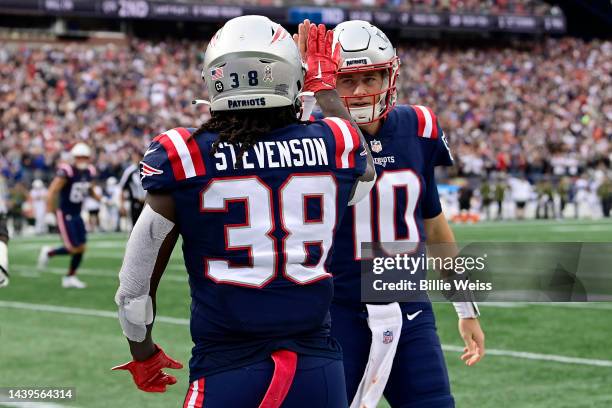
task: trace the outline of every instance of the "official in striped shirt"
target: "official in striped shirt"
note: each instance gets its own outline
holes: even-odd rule
[[[125,202],[125,194],[127,193],[130,209],[130,218],[134,226],[144,206],[145,192],[142,186],[139,168],[140,155],[137,153],[132,153],[130,165],[125,168],[119,182],[120,196],[120,209],[121,215],[126,215]]]

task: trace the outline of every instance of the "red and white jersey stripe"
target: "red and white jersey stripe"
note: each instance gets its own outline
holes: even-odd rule
[[[183,408],[202,408],[204,400],[204,393],[205,379],[201,378],[191,383],[184,402]]]
[[[166,131],[158,136],[153,140],[159,142],[164,148],[168,155],[174,175],[175,179],[179,181],[198,176],[206,175],[206,171],[203,159],[197,143],[195,139],[191,138],[188,130],[184,128],[177,128]]]
[[[64,163],[62,163],[57,166],[58,171],[61,170],[68,176],[66,177],[72,177],[74,176],[74,172],[72,167],[70,164]]]
[[[418,136],[427,138],[436,139],[438,136],[438,131],[437,120],[435,115],[432,110],[428,107],[419,105],[411,105],[417,114],[418,122]]]
[[[355,155],[360,146],[360,142],[358,133],[348,121],[336,117],[322,119],[332,130],[336,143],[335,159],[337,168],[347,169],[355,167]]]

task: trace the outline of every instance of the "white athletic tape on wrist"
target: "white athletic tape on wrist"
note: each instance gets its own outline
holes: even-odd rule
[[[480,313],[477,304],[474,302],[453,302],[453,305],[457,313],[458,317],[462,319],[475,318],[479,317]]]
[[[152,323],[153,319],[152,301],[149,295],[150,281],[161,245],[174,226],[174,223],[154,211],[150,206],[146,204],[131,233],[128,241],[122,266],[119,275],[120,285],[115,296],[115,301],[119,308],[119,319],[124,333],[131,341],[142,342],[146,337],[146,325]]]
[[[316,103],[316,99],[313,92],[307,92],[309,91],[300,93],[297,97],[301,99],[302,104],[302,108],[300,116],[298,119],[304,121],[309,121],[311,115]]]
[[[153,323],[153,313],[152,300],[149,295],[144,295],[140,297],[132,299],[125,299],[123,304],[119,306],[119,319],[124,335],[132,341],[141,342],[145,339],[147,330],[146,325]]]

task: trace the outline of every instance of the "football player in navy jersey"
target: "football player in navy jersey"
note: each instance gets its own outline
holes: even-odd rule
[[[147,193],[146,205],[130,236],[120,274],[120,286],[115,297],[124,334],[128,338],[133,360],[114,369],[129,370],[139,390],[163,393],[177,378],[163,372],[164,368],[182,368],[181,363],[167,356],[151,337],[157,287],[178,236],[182,236],[182,248],[191,290],[191,334],[194,345],[190,362],[190,384],[183,407],[347,407],[340,348],[330,335],[329,309],[334,286],[327,267],[335,231],[348,205],[367,195],[375,179],[373,164],[362,136],[336,92],[335,83],[339,51],[332,52],[333,32],[313,25],[308,35],[306,75],[300,54],[290,35],[279,25],[262,16],[243,16],[228,21],[212,38],[206,51],[203,74],[210,95],[211,119],[199,128],[173,128],[154,138],[141,163],[142,184]],[[299,93],[305,91],[313,92],[328,118],[310,123],[297,120]]]
[[[396,88],[400,62],[391,43],[382,31],[366,21],[350,21],[339,24],[334,30],[334,42],[341,45],[342,65],[338,73],[337,90],[370,145],[378,177],[375,185],[368,196],[350,209],[339,226],[330,270],[334,277],[335,290],[332,308],[332,335],[338,339],[343,349],[348,400],[352,402],[351,407],[375,407],[383,393],[392,407],[454,407],[444,359],[430,302],[413,302],[382,304],[365,304],[361,302],[360,272],[362,242],[377,242],[392,255],[396,248],[420,242],[430,244],[455,242],[454,236],[442,212],[434,175],[435,166],[450,166],[453,162],[447,141],[433,111],[429,107],[396,105]],[[477,305],[458,301],[455,306],[459,316],[459,331],[466,345],[465,352],[460,358],[472,366],[484,355],[484,335],[479,325]]]
[[[70,255],[71,257],[69,269],[67,275],[62,278],[62,287],[83,289],[87,285],[76,276],[78,268],[81,262],[86,249],[86,230],[81,214],[82,204],[86,196],[90,195],[97,200],[101,200],[93,187],[93,180],[97,173],[91,162],[91,149],[85,143],[77,143],[70,151],[72,163],[63,163],[58,166],[56,175],[49,187],[48,191],[46,220],[48,224],[56,223],[64,245],[53,249],[47,246],[42,246],[38,260],[38,268],[43,269],[47,265],[49,258],[62,255]]]

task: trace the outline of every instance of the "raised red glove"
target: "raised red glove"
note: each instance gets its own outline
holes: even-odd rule
[[[333,34],[331,30],[327,31],[325,25],[321,24],[318,25],[312,24],[309,29],[307,42],[306,55],[307,71],[305,77],[305,83],[303,91],[308,91],[317,92],[321,90],[331,90],[336,88],[336,79],[340,58],[340,48],[338,43],[332,52]]]
[[[138,389],[147,392],[165,392],[167,385],[175,384],[177,380],[174,376],[167,374],[162,371],[163,368],[181,369],[184,366],[179,362],[166,355],[159,346],[155,345],[157,352],[147,360],[143,361],[137,361],[133,360],[129,362],[112,368],[112,370],[128,370],[132,375],[134,381]]]

